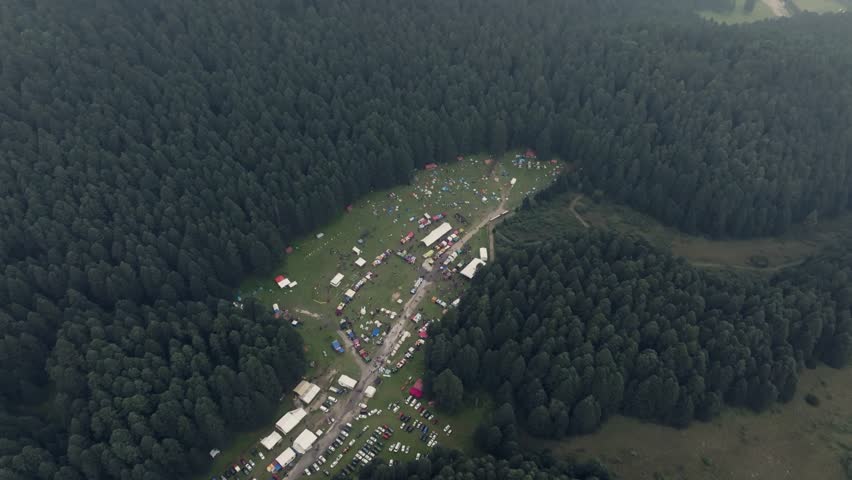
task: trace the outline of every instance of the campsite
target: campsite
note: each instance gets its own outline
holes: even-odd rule
[[[416,172],[410,185],[371,194],[350,206],[343,206],[338,219],[289,245],[273,275],[250,277],[241,287],[236,303],[252,297],[270,308],[270,314],[295,325],[304,340],[306,357],[311,364],[307,377],[321,386],[320,400],[306,406],[305,425],[328,425],[330,415],[317,406],[329,394],[328,387],[341,373],[358,379],[362,368],[377,368],[377,361],[386,360],[377,395],[369,404],[370,409],[383,411],[356,423],[360,431],[364,425],[398,425],[400,416],[389,411],[387,405],[405,400],[407,388],[424,371],[422,351],[404,358],[419,338],[418,331],[426,322],[437,320],[464,291],[470,279],[462,275],[465,266],[481,264],[480,255],[490,256],[488,227],[481,228],[445,266],[446,256],[436,256],[446,238],[461,238],[479,223],[520,206],[523,198],[547,186],[563,169],[561,162],[533,159],[534,152],[513,151],[500,162],[485,155],[471,156]],[[420,320],[404,319],[405,340],[390,351],[396,354],[381,360],[370,357],[402,312],[404,306],[422,287],[414,287],[419,278],[428,273],[423,264],[431,259],[441,281],[433,282],[417,308]],[[441,432],[439,443],[469,450],[472,446],[472,432],[484,411],[484,405],[441,419],[454,427],[451,437]],[[238,433],[231,449],[226,448],[215,461],[210,473],[215,473],[238,457],[251,453],[261,438],[254,432]],[[410,452],[384,452],[385,458],[411,458],[430,449],[417,436],[405,434]],[[274,458],[293,441],[288,434],[264,456]],[[503,209],[497,208],[505,196]],[[477,268],[469,268],[472,277]],[[342,460],[354,454],[354,448]]]

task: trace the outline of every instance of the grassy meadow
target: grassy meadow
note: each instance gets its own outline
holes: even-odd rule
[[[340,341],[348,351],[340,355],[329,347],[334,339],[340,340],[339,321],[344,317],[353,322],[355,331],[365,339],[377,324],[382,330],[393,321],[383,313],[372,316],[371,311],[383,308],[399,313],[407,300],[426,251],[420,240],[440,222],[419,231],[416,221],[424,214],[447,213],[446,221],[456,229],[464,229],[475,224],[499,205],[502,190],[509,191],[506,208],[512,209],[520,205],[524,197],[549,185],[563,165],[534,161],[522,168],[510,161],[519,152],[509,152],[502,161],[486,162],[487,155],[468,156],[463,160],[440,166],[433,171],[418,171],[409,185],[372,193],[354,203],[352,209],[318,230],[292,242],[293,252],[283,256],[271,274],[250,276],[240,287],[239,298],[253,297],[271,309],[275,303],[298,319],[300,332],[305,342],[305,354],[311,365],[306,376],[325,389],[341,372],[356,378],[360,375],[357,360],[350,353],[351,343]],[[269,426],[247,432],[235,432],[208,472],[195,477],[199,480],[222,474],[225,466],[241,456],[247,457],[260,439],[272,431],[274,419],[270,419]],[[398,373],[384,381],[370,407],[387,409],[387,404],[401,396],[400,385],[409,376],[416,378],[422,374],[422,351]],[[471,434],[485,410],[481,406],[447,419],[455,428],[453,436],[440,440],[443,445],[466,449],[472,446]],[[466,280],[456,275],[433,286],[429,294],[451,302],[465,290]],[[341,318],[334,311],[344,293],[369,270],[375,275],[347,306]],[[468,244],[458,261],[468,261],[478,254],[479,247],[488,247],[487,229],[483,228]],[[424,301],[419,308],[425,318],[439,318],[443,309],[429,301]],[[426,452],[426,446],[412,434],[402,433],[411,448],[410,456]],[[396,426],[399,417],[385,413],[366,422]],[[279,274],[299,283],[296,287],[280,289],[273,280]],[[404,247],[418,258],[412,266],[393,253]],[[325,424],[324,416],[317,412],[311,414],[303,426]],[[389,248],[392,254],[379,265],[371,265],[377,256]],[[337,272],[345,275],[339,287],[332,287],[329,282]],[[415,232],[415,239],[400,246],[400,238],[410,231]],[[275,455],[267,456],[264,461],[252,456],[263,469]],[[368,262],[364,267],[357,267],[354,262],[359,256]],[[285,438],[274,454],[291,443],[292,438]],[[280,414],[290,409],[289,402],[284,402]],[[468,224],[461,222],[455,214],[463,215]],[[371,343],[364,343],[368,352],[373,350]],[[514,187],[509,185],[512,178],[518,179]],[[353,247],[360,248],[360,255],[353,253]],[[400,459],[403,454],[386,454]],[[368,314],[361,315],[362,307]]]

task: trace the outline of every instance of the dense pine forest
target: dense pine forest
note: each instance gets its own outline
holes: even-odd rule
[[[401,480],[405,479],[424,480],[509,480],[521,478],[535,478],[541,480],[605,480],[612,478],[602,466],[593,463],[585,464],[572,464],[555,460],[548,456],[517,455],[508,460],[500,460],[489,456],[474,458],[469,458],[457,452],[439,448],[428,457],[421,460],[390,466],[383,464],[371,465],[359,474],[359,478],[366,480]]]
[[[840,212],[850,206],[850,17],[806,17],[746,27],[718,27],[689,13],[698,3],[643,0],[303,1],[125,1],[13,0],[0,4],[0,276],[0,477],[12,479],[184,479],[231,430],[248,428],[268,417],[280,395],[304,373],[301,339],[258,306],[232,304],[237,283],[249,272],[269,270],[291,239],[328,221],[362,193],[408,181],[413,169],[463,153],[532,146],[543,159],[559,154],[576,166],[572,183],[600,190],[688,230],[742,236],[780,232],[796,221]],[[722,400],[762,406],[791,392],[797,363],[845,357],[845,336],[827,340],[830,329],[845,333],[847,320],[819,292],[773,299],[772,315],[751,304],[767,292],[762,285],[741,302],[726,283],[705,278],[666,258],[638,259],[627,249],[615,248],[625,272],[594,256],[580,261],[561,244],[506,259],[509,263],[543,256],[543,266],[494,267],[486,278],[502,283],[532,282],[541,271],[567,285],[591,275],[597,290],[638,288],[646,298],[621,299],[631,335],[605,354],[596,347],[622,333],[594,315],[606,307],[595,291],[568,312],[576,298],[545,302],[529,332],[550,331],[545,319],[564,314],[571,322],[596,321],[600,331],[576,325],[546,352],[564,369],[578,340],[585,346],[576,386],[553,400],[553,385],[541,384],[533,401],[517,393],[541,348],[533,343],[511,352],[513,376],[481,380],[501,387],[501,399],[532,406],[530,424],[553,419],[558,434],[585,426],[556,417],[552,402],[588,404],[593,422],[626,405],[637,415],[676,422],[711,413]],[[503,320],[525,327],[532,291],[517,292],[518,306],[469,304],[467,313],[498,314],[494,332],[470,348],[503,348]],[[719,330],[752,327],[749,347],[709,345],[688,313],[704,317],[715,311]],[[647,378],[622,370],[626,357],[658,348],[696,364],[687,370],[666,370],[667,357],[649,359]],[[582,382],[593,364],[605,390],[622,388],[624,400],[600,398]],[[741,363],[716,366],[709,360],[723,347]],[[801,273],[810,293],[825,291],[818,273]],[[635,333],[647,315],[658,316],[657,331]],[[659,384],[668,397],[648,400],[642,392]],[[765,331],[776,320],[791,328],[785,335]],[[791,277],[772,286],[774,293],[797,286]],[[454,358],[441,362],[434,348],[435,371],[453,367]],[[450,368],[467,386],[470,373]],[[665,288],[677,296],[658,306]],[[446,342],[459,338],[448,321]],[[631,275],[659,279],[646,286]],[[476,291],[496,286],[484,280]]]
[[[497,402],[510,410],[491,426],[498,430],[482,431],[480,439],[495,453],[505,448],[504,428],[516,419],[533,435],[557,438],[594,431],[610,415],[619,413],[682,427],[696,419],[709,420],[726,404],[764,410],[774,402],[791,400],[796,388],[798,370],[822,361],[837,368],[846,365],[852,353],[852,291],[849,281],[852,265],[848,252],[828,252],[767,281],[708,273],[691,267],[683,260],[655,250],[644,241],[607,232],[595,231],[566,239],[509,251],[479,275],[457,311],[450,312],[434,331],[427,355],[432,390],[446,408],[458,405],[466,390],[482,389],[495,393]]]

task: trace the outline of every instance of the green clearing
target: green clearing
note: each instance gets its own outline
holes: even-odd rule
[[[383,440],[385,446],[380,456],[387,460],[401,461],[415,459],[418,452],[424,456],[430,449],[420,438],[416,430],[411,433],[401,430],[402,423],[399,419],[400,414],[404,412],[419,420],[438,432],[439,445],[468,452],[475,452],[473,441],[473,433],[491,406],[487,397],[468,399],[468,403],[480,406],[470,406],[453,415],[443,414],[430,407],[432,413],[437,413],[438,425],[433,425],[415,413],[414,409],[404,404],[405,399],[409,396],[408,390],[424,369],[423,350],[414,355],[411,361],[396,374],[384,380],[378,389],[375,397],[368,402],[369,409],[381,409],[382,413],[354,422],[352,432],[345,445],[355,439],[354,443],[342,457],[337,466],[329,471],[333,475],[349,464],[357,451],[364,444],[376,427],[386,425],[394,429],[394,434],[389,440]],[[410,448],[408,453],[397,452],[393,453],[388,451],[389,447],[398,441]],[[401,406],[397,413],[391,412],[388,407],[394,401]],[[452,427],[452,435],[448,436],[442,430],[448,424]],[[400,354],[415,342],[411,338],[404,348],[400,349]],[[326,466],[340,453],[339,449],[332,458],[326,456],[329,462]],[[366,425],[367,429],[361,437],[357,437]],[[428,400],[422,399],[421,401],[425,406]]]
[[[257,464],[256,468],[261,468],[270,457],[266,456],[267,460],[263,460],[258,456],[250,453],[257,446],[260,439],[266,436],[272,431],[273,427],[266,425],[246,432],[241,432],[233,436],[231,444],[213,459],[208,472],[194,477],[197,480],[204,480],[209,479],[214,475],[220,474],[230,465],[236,460],[242,457],[246,459],[253,459]],[[285,399],[278,407],[275,418],[278,418],[288,411],[292,409],[293,405],[290,397],[286,397]],[[264,454],[266,451],[260,447]]]
[[[551,441],[527,438],[525,442],[533,448],[548,449],[558,455],[585,460],[595,458],[603,462],[620,479],[679,479],[702,480],[737,479],[794,479],[835,480],[848,479],[844,465],[848,458],[852,441],[852,403],[847,400],[852,393],[852,376],[849,369],[834,369],[821,365],[813,369],[805,369],[800,373],[796,396],[789,402],[777,405],[765,412],[757,414],[749,410],[726,408],[719,417],[709,422],[696,422],[683,430],[618,415],[609,418],[598,432],[562,441]],[[821,402],[818,407],[808,405],[804,396],[809,393],[817,395]]]
[[[812,226],[798,225],[782,236],[745,239],[715,239],[685,234],[631,208],[602,198],[595,200],[584,196],[576,205],[576,212],[593,227],[611,229],[627,235],[638,235],[659,248],[685,258],[695,266],[741,272],[771,273],[785,267],[794,265],[831,244],[852,237],[852,214],[847,214]],[[570,209],[570,203],[578,195],[572,191],[560,195],[535,209],[509,219],[495,230],[495,240],[501,245],[524,245],[559,237],[584,229]],[[756,268],[752,262],[755,257],[764,257],[768,264],[765,268]]]
[[[507,210],[520,206],[524,197],[549,185],[562,168],[562,164],[533,161],[521,167],[511,161],[519,151],[506,153],[505,159],[487,166],[484,154],[470,156],[461,161],[441,165],[435,170],[417,172],[411,184],[370,194],[354,203],[351,210],[317,231],[292,242],[293,253],[284,256],[272,274],[251,276],[241,286],[240,297],[254,297],[271,309],[274,302],[300,321],[299,329],[305,343],[305,354],[311,366],[306,376],[324,389],[330,384],[332,375],[344,373],[358,379],[359,368],[349,350],[353,345],[342,341],[347,352],[341,355],[331,350],[330,343],[339,338],[339,318],[334,311],[345,291],[370,270],[375,275],[346,307],[342,315],[353,322],[355,331],[365,339],[378,321],[383,329],[392,322],[386,314],[369,314],[380,307],[400,313],[403,303],[411,297],[410,291],[427,249],[419,242],[436,224],[419,231],[416,221],[425,214],[446,213],[448,222],[456,229],[469,229],[500,204],[501,191],[508,191]],[[270,419],[268,426],[247,432],[236,432],[208,471],[195,478],[199,480],[222,474],[224,467],[256,447],[260,439],[272,431],[274,419]],[[441,444],[466,449],[471,447],[471,434],[485,410],[481,407],[453,417],[454,435]],[[410,363],[381,386],[372,404],[384,409],[391,402],[382,395],[399,395],[399,386],[393,387],[393,382],[423,371],[421,360]],[[429,294],[451,302],[463,292],[468,282],[457,274],[433,286]],[[469,261],[481,246],[488,246],[487,228],[483,228],[469,243],[458,261]],[[392,253],[381,265],[371,266],[375,257],[388,248],[393,252],[404,247],[418,258],[412,266]],[[443,309],[427,299],[419,307],[425,318],[439,318]],[[286,437],[280,446],[262,461],[253,456],[259,467],[264,467],[292,441]],[[280,289],[272,280],[278,273],[299,284],[295,287]],[[325,417],[317,412],[311,414],[303,425],[321,429]],[[425,445],[411,434],[411,457],[417,451],[425,453]],[[352,251],[353,246],[359,248],[366,265],[360,269],[353,263],[359,256]],[[338,272],[345,276],[338,288],[330,286],[330,280]],[[416,237],[402,247],[399,239],[411,230]],[[291,408],[288,403],[279,409],[279,416]],[[457,213],[466,217],[467,225],[458,221]],[[517,178],[517,183],[510,188],[510,178]],[[379,418],[398,421],[395,417],[384,416]],[[371,343],[363,345],[370,352]],[[363,306],[367,314],[359,315]]]
[[[794,2],[801,10],[816,13],[835,13],[847,9],[844,5],[834,0],[794,0]]]
[[[754,9],[751,13],[745,13],[744,8],[745,0],[736,0],[736,5],[734,9],[729,12],[699,11],[698,14],[706,19],[715,21],[720,23],[731,24],[755,22],[757,21],[776,18],[770,8],[760,0],[757,0]]]

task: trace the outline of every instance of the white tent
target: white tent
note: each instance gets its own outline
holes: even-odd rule
[[[460,273],[467,278],[472,279],[476,273],[478,267],[486,263],[479,258],[474,258]]]
[[[488,252],[487,248],[483,247],[482,246],[479,250],[479,258],[483,261],[487,261],[488,259]]]
[[[428,248],[446,234],[452,230],[452,226],[448,223],[445,222],[439,226],[428,235],[422,239],[422,243]]]
[[[338,287],[343,279],[344,275],[340,273],[337,273],[333,278],[330,283],[332,287]]]
[[[356,255],[360,255],[361,254],[361,250],[359,248],[355,247],[353,247],[352,250]]]
[[[355,265],[359,267],[363,267],[366,263],[366,260],[360,257],[355,261]]]
[[[320,391],[319,387],[307,381],[303,380],[294,388],[294,392],[299,396],[300,400],[306,404],[309,404],[316,396]]]
[[[375,395],[376,391],[375,387],[371,385],[371,386],[366,387],[365,391],[365,395],[367,398],[371,398]]]
[[[316,385],[312,384],[310,388],[306,394],[300,397],[300,398],[306,405],[311,403],[316,397],[320,393],[320,388]]]
[[[268,450],[272,450],[280,441],[283,437],[277,432],[274,431],[266,437],[262,439],[260,443]]]
[[[294,440],[292,448],[299,454],[303,454],[311,448],[316,441],[317,437],[314,433],[307,429],[306,429]]]
[[[296,457],[296,453],[293,449],[289,447],[283,451],[275,460],[281,467],[285,467],[291,463]]]
[[[304,409],[300,408],[288,412],[277,421],[275,426],[277,430],[286,435],[290,432],[307,416],[307,412]]]
[[[517,180],[516,178],[512,178],[510,181],[511,186],[512,185],[515,185]]]
[[[349,389],[353,389],[357,384],[357,380],[354,379],[346,375],[341,375],[339,379],[338,378],[338,383],[342,386]]]
[[[354,290],[350,289],[349,289],[343,294],[347,297],[351,299],[355,297],[356,293]]]
[[[279,288],[283,288],[288,286],[291,282],[289,279],[285,278],[281,280],[276,282],[278,284]]]

